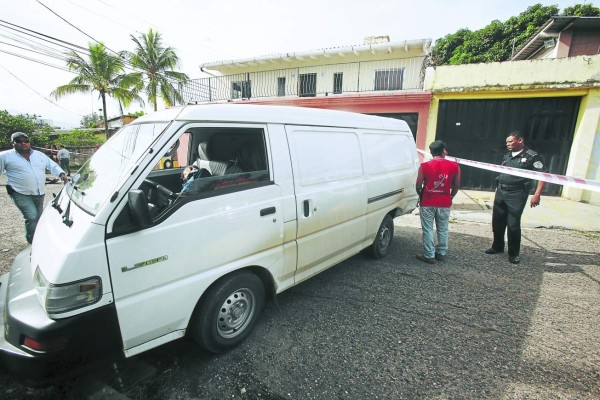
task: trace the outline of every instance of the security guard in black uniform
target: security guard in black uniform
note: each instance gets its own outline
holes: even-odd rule
[[[496,178],[497,186],[494,201],[492,221],[492,226],[494,237],[493,246],[484,252],[488,254],[504,253],[504,235],[507,230],[509,262],[516,264],[520,263],[519,252],[520,254],[521,231],[520,223],[522,214],[526,204],[532,182],[530,179],[507,174],[501,174]],[[523,137],[518,132],[512,132],[506,139],[506,145],[509,152],[505,154],[502,165],[517,168],[541,172],[547,172],[541,157],[537,152],[526,148]],[[540,196],[545,182],[540,180],[537,184],[536,190],[530,201],[531,207],[536,207],[540,202]]]

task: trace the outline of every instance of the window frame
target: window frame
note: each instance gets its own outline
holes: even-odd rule
[[[277,80],[277,96],[280,97],[284,97],[286,94],[286,77],[278,77]]]
[[[251,98],[252,93],[252,89],[251,80],[247,80],[239,81],[231,81],[231,99],[247,99]]]
[[[333,93],[335,94],[339,94],[343,93],[343,72],[338,72],[333,74]]]
[[[298,97],[316,97],[317,87],[317,73],[316,72],[312,73],[302,73],[298,75]],[[304,89],[314,89],[310,92]],[[306,82],[302,81],[306,78]]]
[[[405,67],[395,68],[376,69],[374,79],[374,91],[398,90],[402,90],[403,86],[404,73]]]

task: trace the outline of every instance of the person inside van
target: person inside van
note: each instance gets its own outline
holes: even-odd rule
[[[182,178],[183,184],[181,193],[185,193],[190,191],[193,182],[198,179],[211,176],[210,172],[204,168],[200,168],[195,165],[186,166],[182,172]]]

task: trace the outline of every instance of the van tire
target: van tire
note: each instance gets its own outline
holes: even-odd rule
[[[394,230],[394,226],[392,217],[388,213],[384,218],[377,232],[376,236],[372,245],[371,244],[370,253],[374,258],[379,259],[385,257],[389,252],[391,248]]]
[[[250,271],[241,271],[220,279],[209,289],[190,321],[192,336],[199,346],[212,353],[221,353],[237,345],[247,338],[253,329],[258,318],[264,308],[265,300],[265,287],[260,278]]]

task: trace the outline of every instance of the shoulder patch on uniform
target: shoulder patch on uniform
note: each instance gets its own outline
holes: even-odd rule
[[[541,161],[537,161],[533,163],[533,167],[537,169],[542,169],[543,167],[543,163]]]
[[[535,151],[530,149],[528,149],[527,148],[526,153],[531,156],[535,156],[539,154]]]

